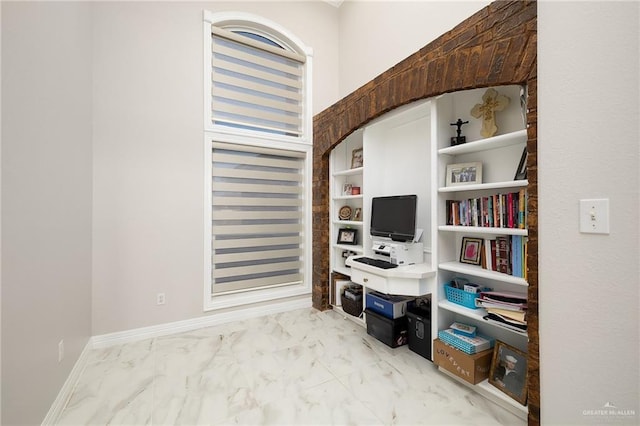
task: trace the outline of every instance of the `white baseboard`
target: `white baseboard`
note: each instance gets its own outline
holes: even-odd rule
[[[201,328],[229,323],[235,321],[253,318],[266,315],[298,309],[309,308],[312,306],[311,297],[304,297],[306,298],[283,301],[250,307],[242,307],[229,311],[212,314],[196,318],[118,332],[94,336],[91,339],[92,348],[101,348],[121,344],[194,330]]]
[[[99,348],[178,333],[232,322],[247,319],[298,309],[310,308],[312,304],[310,296],[304,298],[265,304],[260,306],[245,307],[226,312],[216,313],[197,318],[118,332],[95,336],[90,338],[83,350],[49,410],[42,423],[43,426],[55,425],[68,401],[78,380],[85,367],[91,349]]]
[[[71,396],[76,384],[84,370],[92,346],[91,339],[89,339],[77,360],[75,364],[44,419],[41,425],[55,425],[66,404]]]

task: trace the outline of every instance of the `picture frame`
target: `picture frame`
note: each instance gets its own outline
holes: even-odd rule
[[[352,195],[352,184],[348,183],[344,183],[342,186],[342,195],[344,196],[348,196]]]
[[[351,220],[356,221],[362,221],[362,209],[360,208],[355,208],[352,216]]]
[[[353,150],[352,153],[351,168],[358,168],[363,167],[363,148],[361,147]]]
[[[525,147],[521,156],[518,167],[515,174],[514,179],[515,180],[522,180],[527,179],[527,159],[528,155],[527,148]]]
[[[470,162],[468,163],[449,164],[446,168],[446,186],[454,186],[476,184],[482,183],[482,162]]]
[[[527,397],[528,366],[526,353],[502,341],[496,340],[488,379],[489,383],[521,404],[525,406]]]
[[[483,240],[480,238],[467,237],[463,237],[462,240],[460,253],[460,257],[459,259],[460,263],[470,264],[479,266],[481,263],[481,259]]]
[[[350,228],[342,228],[338,230],[338,235],[337,244],[357,245],[357,230]]]

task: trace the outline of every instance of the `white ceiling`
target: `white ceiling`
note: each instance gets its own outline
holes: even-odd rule
[[[324,0],[324,1],[337,8],[339,8],[343,2],[345,0]]]

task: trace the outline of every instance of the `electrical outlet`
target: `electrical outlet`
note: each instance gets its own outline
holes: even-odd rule
[[[61,340],[58,345],[58,362],[60,362],[63,360],[64,356],[64,340]]]
[[[163,293],[158,293],[157,296],[157,305],[164,305],[165,303],[165,294]]]

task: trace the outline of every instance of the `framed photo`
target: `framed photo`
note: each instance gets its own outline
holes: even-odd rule
[[[496,345],[494,349],[489,378],[489,383],[520,403],[525,406],[527,394],[527,385],[528,373],[527,358],[526,354],[518,349],[500,341],[496,341]]]
[[[353,221],[362,221],[362,209],[360,208],[355,208],[352,218]]]
[[[357,245],[357,230],[349,228],[344,228],[339,229],[337,244],[342,244]]]
[[[522,154],[519,164],[514,177],[514,180],[522,180],[527,179],[527,158],[528,154],[527,152],[527,148],[525,147]]]
[[[352,195],[352,184],[348,183],[344,183],[342,187],[342,194],[343,196],[347,196]]]
[[[356,168],[363,167],[363,148],[357,148],[352,151],[352,157],[351,168]]]
[[[482,183],[482,162],[473,162],[471,163],[464,163],[447,165],[446,172],[446,186],[453,186],[474,184],[478,184]]]
[[[460,262],[463,263],[475,265],[481,265],[481,260],[482,248],[483,240],[480,238],[463,237],[462,240],[460,255]]]

